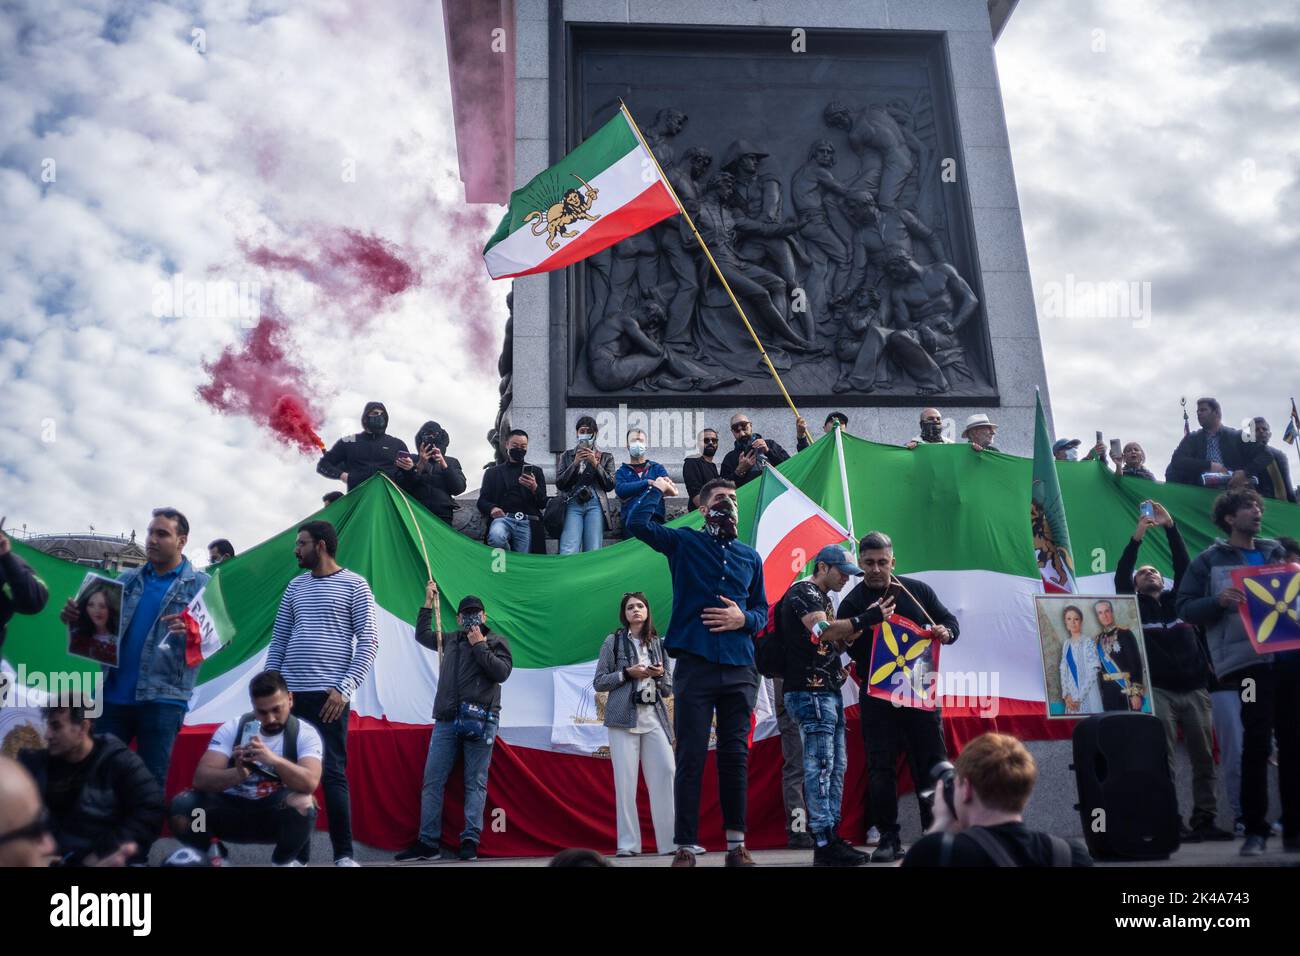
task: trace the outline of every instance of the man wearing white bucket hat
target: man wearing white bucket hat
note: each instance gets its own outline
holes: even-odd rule
[[[962,434],[962,438],[968,441],[973,451],[979,452],[986,449],[997,450],[993,443],[998,425],[992,422],[985,413],[976,413],[967,418]]]

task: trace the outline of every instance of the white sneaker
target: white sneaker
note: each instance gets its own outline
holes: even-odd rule
[[[707,849],[699,845],[687,845],[683,848],[688,850],[697,856],[707,853]]]
[[[296,859],[294,859],[286,863],[276,863],[272,862],[272,867],[301,867],[305,865],[302,862]]]
[[[334,861],[334,865],[337,867],[360,867],[360,864],[355,861],[352,857],[342,857]]]
[[[865,842],[865,845],[870,846],[878,846],[880,841],[880,832],[877,827],[873,826],[867,831]]]

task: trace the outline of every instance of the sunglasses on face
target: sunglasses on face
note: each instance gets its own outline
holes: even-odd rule
[[[33,821],[25,826],[0,835],[0,845],[19,840],[37,840],[52,832],[52,820],[48,809],[42,807],[41,811]]]
[[[745,422],[739,422],[731,425],[730,427],[732,432],[734,433],[742,431],[747,428],[751,427],[752,423],[747,421]]]

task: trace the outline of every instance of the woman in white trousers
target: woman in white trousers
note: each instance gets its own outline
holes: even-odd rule
[[[618,856],[633,856],[642,852],[637,797],[639,771],[644,771],[654,827],[656,851],[661,854],[673,853],[675,760],[665,698],[671,696],[672,688],[662,644],[654,628],[647,599],[642,592],[629,592],[623,596],[619,614],[622,627],[607,637],[601,649],[594,679],[594,690],[608,694],[604,720],[608,733],[615,788]]]

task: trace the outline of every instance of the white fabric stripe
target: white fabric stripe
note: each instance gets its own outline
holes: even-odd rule
[[[800,496],[789,491],[785,491],[778,496],[763,510],[759,522],[755,548],[764,560],[786,535],[805,521],[818,515]]]
[[[1043,701],[1043,679],[1032,597],[1042,590],[1037,580],[987,571],[935,571],[907,575],[927,582],[962,624],[960,640],[942,650],[941,669],[946,681],[958,676],[989,696]],[[374,668],[352,701],[357,714],[412,724],[430,724],[437,683],[437,654],[414,642],[414,626],[379,607],[379,652]],[[595,660],[579,664],[544,668],[516,668],[502,687],[501,738],[515,746],[588,754],[605,743],[603,725],[557,728],[556,705],[557,680],[562,694],[577,681],[589,683],[595,667]],[[218,724],[248,710],[247,682],[265,666],[265,651],[231,671],[196,688],[186,720],[188,724]],[[775,735],[777,729],[765,681],[760,695],[755,740]],[[846,706],[856,703],[857,692],[850,681],[844,692]],[[571,710],[581,716],[588,716],[577,704]]]
[[[659,181],[655,165],[644,149],[639,144],[627,154],[596,176],[590,183],[599,193],[591,212],[606,216],[632,201]],[[546,246],[547,234],[533,235],[534,221],[521,226],[486,252],[484,257],[490,273],[494,275],[508,275],[532,268],[559,251]],[[579,235],[594,224],[584,220],[567,227],[570,234]],[[574,240],[557,238],[561,244]],[[646,179],[646,169],[652,174],[652,178]],[[580,188],[576,178],[572,185]]]

